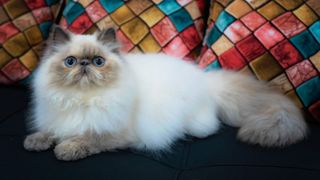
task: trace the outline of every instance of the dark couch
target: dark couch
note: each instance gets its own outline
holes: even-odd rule
[[[62,162],[57,160],[51,150],[39,153],[28,152],[23,149],[22,143],[24,138],[27,133],[26,126],[26,117],[29,106],[30,93],[27,89],[19,87],[0,87],[0,179],[4,180],[19,179],[89,179],[122,179],[173,180],[177,179],[200,180],[206,179],[210,180],[217,179],[253,179],[257,180],[266,179],[320,179],[320,125],[310,124],[310,135],[308,139],[296,145],[281,149],[273,149],[263,148],[242,143],[236,140],[236,129],[228,127],[223,127],[218,134],[205,139],[189,139],[177,143],[171,152],[164,153],[160,155],[143,152],[136,152],[128,150],[116,152],[109,152],[89,157],[85,159],[74,162]]]

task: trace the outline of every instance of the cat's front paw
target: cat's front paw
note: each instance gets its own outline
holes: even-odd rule
[[[38,132],[27,136],[24,141],[24,148],[29,151],[43,151],[49,149],[54,143],[54,139],[48,134],[40,132]]]
[[[86,157],[90,155],[90,153],[89,148],[80,142],[76,141],[68,141],[69,140],[62,142],[63,143],[57,145],[54,150],[55,155],[57,159],[67,161],[72,161],[85,158]]]

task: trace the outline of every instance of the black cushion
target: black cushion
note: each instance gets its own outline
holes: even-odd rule
[[[315,124],[310,124],[310,135],[308,139],[298,144],[285,148],[262,148],[258,146],[249,145],[235,140],[237,129],[225,126],[221,129],[219,133],[204,139],[198,139],[190,138],[176,143],[169,152],[164,152],[160,154],[154,154],[146,152],[141,152],[133,150],[124,150],[116,152],[108,152],[92,156],[85,159],[74,162],[64,162],[56,160],[52,150],[39,153],[28,152],[23,149],[22,143],[24,138],[27,133],[26,119],[28,112],[30,94],[27,89],[19,88],[7,88],[0,88],[0,165],[1,179],[65,179],[67,178],[90,179],[159,179],[163,180],[180,179],[252,179],[319,179],[320,175],[320,145],[319,141],[320,137],[320,127]]]

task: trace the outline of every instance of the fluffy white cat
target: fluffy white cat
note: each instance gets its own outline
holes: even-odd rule
[[[231,126],[239,127],[238,138],[243,141],[264,146],[282,146],[291,144],[303,139],[307,133],[307,126],[299,109],[288,98],[277,92],[272,90],[264,83],[238,73],[223,70],[219,70],[206,73],[194,65],[177,58],[161,54],[123,54],[119,52],[114,30],[110,29],[91,35],[76,35],[66,32],[56,25],[50,36],[49,44],[41,63],[35,74],[33,84],[33,93],[34,105],[32,123],[35,133],[28,136],[23,143],[26,150],[41,151],[55,146],[54,151],[57,158],[61,160],[74,160],[105,151],[124,148],[140,148],[150,150],[166,150],[176,141],[188,134],[196,137],[203,138],[216,133],[219,128],[220,120]]]

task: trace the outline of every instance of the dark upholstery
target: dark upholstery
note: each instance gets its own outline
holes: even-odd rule
[[[166,180],[183,179],[183,180],[224,179],[320,179],[320,127],[317,125],[310,124],[311,129],[309,138],[305,141],[299,144],[282,149],[270,149],[253,146],[242,143],[236,140],[236,129],[224,126],[218,134],[205,139],[189,139],[178,143],[172,148],[171,152],[164,153],[160,155],[127,150],[116,152],[108,152],[86,158],[86,159],[74,162],[63,162],[56,160],[52,151],[48,151],[40,153],[27,152],[23,148],[22,144],[24,136],[27,134],[26,127],[26,117],[29,105],[29,94],[27,89],[15,87],[0,87],[0,179],[63,179],[67,178],[76,179],[131,179]]]

